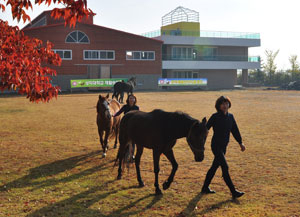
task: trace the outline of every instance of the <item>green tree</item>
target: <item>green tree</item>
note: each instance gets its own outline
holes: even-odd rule
[[[279,50],[275,51],[270,50],[266,49],[265,52],[266,60],[264,64],[263,65],[264,72],[267,73],[266,82],[266,84],[272,85],[274,82],[275,73],[277,68],[277,66],[275,62],[275,58],[276,58],[279,52]]]
[[[289,57],[289,61],[291,65],[291,67],[288,71],[290,72],[292,81],[296,80],[300,80],[300,69],[299,62],[297,60],[297,55],[292,55]]]
[[[264,84],[266,75],[265,76],[265,72],[259,69],[255,70],[251,70],[249,74],[249,82],[251,83],[255,83]]]

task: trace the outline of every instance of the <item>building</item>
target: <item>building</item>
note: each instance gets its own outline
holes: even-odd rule
[[[248,52],[249,48],[260,46],[260,37],[258,33],[217,32],[205,31],[200,31],[199,13],[189,9],[181,7],[177,7],[176,9],[162,17],[162,25],[160,30],[149,32],[142,35],[163,41],[162,52],[162,78],[207,78],[207,89],[233,88],[236,83],[238,70],[242,71],[243,84],[247,86],[248,69],[260,69],[260,57],[249,57]]]
[[[162,41],[157,39],[153,39],[121,31],[100,26],[93,24],[93,18],[92,16],[77,23],[75,29],[64,25],[64,19],[54,20],[50,15],[51,11],[45,11],[37,17],[28,25],[23,28],[24,33],[29,36],[41,39],[44,43],[48,40],[54,44],[54,50],[59,54],[62,59],[62,63],[60,67],[54,67],[57,72],[57,76],[53,78],[53,83],[59,85],[64,90],[70,90],[70,80],[74,79],[105,78],[128,78],[134,76],[137,78],[137,88],[144,89],[157,89],[157,82],[162,72]]]
[[[62,67],[55,67],[58,76],[54,78],[53,83],[58,85],[64,90],[70,90],[70,80],[77,79],[116,78],[128,78],[133,76],[137,77],[137,89],[143,89],[154,90],[159,88],[158,83],[159,78],[167,78],[180,80],[189,79],[205,79],[207,83],[206,89],[233,88],[237,81],[237,72],[242,70],[243,85],[247,85],[248,69],[260,69],[260,57],[249,57],[249,48],[260,46],[260,37],[258,33],[248,33],[204,31],[200,29],[199,13],[183,7],[179,7],[162,17],[162,25],[160,30],[149,32],[141,35],[137,35],[93,24],[93,16],[89,17],[76,24],[75,29],[64,25],[64,19],[54,20],[50,15],[50,11],[46,11],[41,14],[23,29],[26,35],[38,38],[45,42],[48,40],[54,44],[54,49],[62,58]],[[182,85],[179,87],[170,88],[189,88]],[[191,85],[189,87],[196,88]]]

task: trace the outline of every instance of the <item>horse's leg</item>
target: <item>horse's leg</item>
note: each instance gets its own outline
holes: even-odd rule
[[[114,148],[117,148],[118,137],[119,131],[119,125],[118,123],[115,127],[115,139]]]
[[[155,182],[154,187],[155,185],[155,191],[156,195],[161,195],[162,193],[159,187],[158,177],[160,169],[159,166],[160,154],[162,154],[158,151],[154,149],[153,150],[153,156],[154,168],[155,178]]]
[[[140,170],[140,161],[143,151],[144,147],[140,146],[142,145],[137,145],[137,151],[135,159],[135,164],[136,168],[137,178],[139,185],[139,187],[144,187],[144,183],[141,177]]]
[[[104,152],[104,146],[103,135],[103,131],[98,128],[98,131],[100,143],[102,147],[103,151],[104,154],[105,150]]]
[[[121,92],[120,95],[120,103],[123,103],[124,93],[125,92]]]
[[[178,165],[175,159],[174,154],[172,148],[170,151],[164,152],[165,155],[170,162],[171,162],[172,166],[172,170],[170,175],[167,180],[163,183],[163,188],[164,190],[168,189],[173,181],[174,177],[178,167]]]
[[[109,130],[105,130],[104,144],[104,148],[103,157],[106,157],[106,152],[108,149],[108,139],[110,132],[109,134]]]
[[[118,157],[119,163],[118,174],[117,179],[120,180],[122,176],[122,164],[124,157],[128,141],[128,139],[120,136],[119,139],[120,144],[117,159]]]
[[[119,102],[120,99],[119,95],[120,95],[118,91],[116,94],[116,99],[119,103],[120,101]]]

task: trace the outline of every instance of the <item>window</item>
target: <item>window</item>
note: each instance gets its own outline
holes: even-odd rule
[[[176,78],[192,78],[192,72],[190,71],[174,71],[173,73],[173,77]]]
[[[115,58],[115,51],[107,50],[84,50],[83,59],[86,60],[114,60]]]
[[[60,49],[59,49],[52,50],[56,53],[59,54],[60,58],[63,60],[72,60],[72,50],[64,50]]]
[[[173,47],[172,50],[172,59],[180,59],[184,60],[186,59],[190,59],[192,58],[193,50],[191,47]]]
[[[89,43],[89,39],[87,35],[84,33],[80,31],[76,30],[77,31],[74,31],[68,34],[65,41],[67,43]]]
[[[153,51],[127,51],[126,54],[126,60],[155,60],[155,52]]]
[[[217,56],[217,48],[215,47],[204,47],[203,52],[203,59],[206,60],[212,60],[216,58]]]

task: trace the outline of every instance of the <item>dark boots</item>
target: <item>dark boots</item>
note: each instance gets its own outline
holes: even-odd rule
[[[231,194],[232,194],[232,198],[235,199],[240,197],[244,195],[244,192],[240,192],[236,190],[234,185],[233,185],[232,181],[228,172],[224,172],[223,177],[224,180],[226,184],[230,190]],[[214,174],[213,172],[209,171],[207,175],[203,186],[201,192],[203,194],[211,194],[216,193],[216,192],[210,189],[209,186],[210,183]]]
[[[229,173],[225,173],[224,175],[223,173],[223,178],[226,184],[230,190],[232,195],[232,198],[235,199],[240,197],[244,195],[244,192],[240,192],[236,190],[234,185],[233,184],[231,179]]]
[[[240,197],[244,195],[244,192],[240,192],[236,190],[232,193],[232,198],[235,199]]]
[[[212,190],[208,187],[204,187],[203,185],[201,192],[203,194],[212,194],[216,193],[216,192]]]

